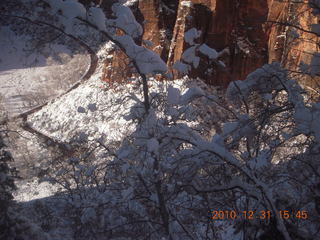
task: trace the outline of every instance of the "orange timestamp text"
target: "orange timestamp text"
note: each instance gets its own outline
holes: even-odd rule
[[[222,210],[210,210],[208,215],[210,220],[234,220],[238,219],[251,220],[258,219],[263,220],[267,220],[271,219],[274,214],[273,212],[269,210],[253,211],[248,210],[248,211],[223,210]],[[278,211],[277,212],[278,216],[283,219],[304,219],[302,220],[308,219],[308,212],[305,210],[292,211],[286,210],[280,210]]]

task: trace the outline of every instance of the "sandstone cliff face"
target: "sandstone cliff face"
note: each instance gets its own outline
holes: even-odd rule
[[[286,33],[285,49],[283,53],[283,57],[282,62],[284,66],[293,71],[297,70],[296,66],[298,66],[302,63],[310,64],[313,53],[319,52],[319,38],[314,34],[309,33],[298,29],[289,28]],[[305,4],[298,3],[292,6],[289,10],[291,21],[296,25],[300,26],[302,29],[311,30],[310,25],[319,23],[319,18],[314,16],[311,12],[310,8]],[[311,87],[319,87],[319,77],[311,77],[307,75],[302,77],[302,81],[307,85]]]
[[[138,20],[144,27],[144,33],[141,40],[145,46],[157,52],[170,67],[177,61],[181,59],[183,52],[190,47],[184,40],[185,32],[192,28],[196,28],[202,32],[200,37],[196,42],[200,44],[205,43],[218,51],[227,50],[219,58],[227,67],[221,68],[199,53],[201,60],[198,68],[192,68],[190,75],[194,77],[200,77],[210,84],[223,86],[227,86],[230,81],[246,78],[247,74],[266,63],[276,60],[292,70],[296,70],[301,61],[309,63],[313,52],[317,51],[317,44],[318,38],[311,34],[301,31],[293,31],[295,29],[275,22],[289,22],[308,30],[311,23],[317,23],[317,18],[312,15],[306,3],[296,3],[290,4],[290,1],[268,0],[179,0],[139,0],[132,8]],[[179,73],[171,69],[174,76],[178,77]],[[299,33],[299,38],[294,37],[295,33]],[[115,57],[112,62],[118,61]]]

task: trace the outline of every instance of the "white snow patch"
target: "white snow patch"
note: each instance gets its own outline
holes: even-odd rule
[[[59,18],[60,22],[65,26],[65,30],[66,32],[71,34],[73,33],[73,29],[74,21],[76,17],[86,18],[86,10],[84,6],[82,4],[75,0],[67,0],[63,1],[59,0],[46,0],[46,2],[50,5],[52,9],[54,14],[57,14],[58,11],[61,11],[63,16]]]
[[[186,104],[197,98],[204,96],[205,94],[201,88],[197,87],[193,87],[193,88],[188,89],[186,93],[185,93],[181,96],[181,100],[180,103],[185,104]]]
[[[176,70],[183,74],[188,74],[188,73],[191,69],[190,65],[185,64],[178,60],[179,61],[176,61],[172,67]]]
[[[218,57],[218,53],[215,49],[211,48],[207,45],[206,44],[202,44],[199,48],[199,51],[203,54],[207,56],[211,59],[216,59]]]
[[[112,10],[117,18],[116,20],[109,20],[110,24],[112,22],[114,25],[123,30],[129,35],[133,37],[134,38],[136,38],[142,35],[143,31],[142,27],[141,26],[136,20],[132,12],[129,7],[122,5],[118,3],[114,3],[112,7]]]
[[[197,28],[191,28],[191,29],[186,32],[185,31],[184,40],[191,45],[195,45],[194,40],[200,37],[201,35],[201,31],[196,29]]]
[[[16,182],[18,189],[14,194],[14,199],[19,202],[26,202],[37,199],[48,197],[56,193],[59,188],[57,185],[53,185],[47,182],[43,182],[39,183],[37,179],[32,179],[29,181],[18,181]]]
[[[136,45],[133,39],[129,35],[126,35],[122,36],[116,36],[115,39],[116,40],[123,46],[126,52],[126,53],[130,58],[135,59],[137,65],[139,69],[142,74],[146,74],[163,73],[167,71],[167,67],[166,65],[160,57],[159,55],[148,49],[141,46]]]
[[[97,27],[101,31],[107,31],[106,26],[106,18],[104,13],[102,9],[97,7],[91,7],[89,10],[89,21]]]
[[[193,67],[196,68],[198,67],[200,62],[200,59],[197,55],[196,57],[196,53],[197,45],[195,46],[193,46],[184,51],[184,53],[182,55],[182,59],[186,62],[190,64],[193,64]]]
[[[190,7],[188,8],[192,7],[192,2],[190,1],[183,1],[179,4],[181,4],[181,6],[186,7]]]

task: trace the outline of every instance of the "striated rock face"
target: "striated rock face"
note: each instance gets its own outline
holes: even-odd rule
[[[268,20],[271,22],[265,25],[268,29],[269,38],[268,43],[268,52],[269,62],[276,61],[280,62],[282,61],[285,44],[286,32],[286,25],[280,25],[275,22],[287,22],[289,18],[289,6],[288,2],[280,2],[276,0],[268,0]]]
[[[204,79],[209,84],[225,86],[232,80],[244,79],[249,73],[266,63],[276,61],[292,70],[297,70],[297,66],[302,62],[310,63],[312,53],[316,51],[318,38],[311,34],[301,31],[294,31],[292,27],[287,27],[276,22],[289,22],[310,31],[310,24],[317,23],[318,19],[312,15],[306,3],[289,3],[292,1],[268,0],[180,0],[139,0],[132,7],[134,14],[144,28],[142,43],[147,47],[157,52],[170,67],[177,61],[181,59],[183,52],[191,46],[184,40],[185,32],[192,28],[201,29],[201,34],[195,43],[200,44],[204,43],[218,51],[223,51],[218,60],[222,61],[227,66],[223,68],[200,53],[196,53],[201,57],[199,66],[192,69],[190,75]],[[171,68],[173,75],[178,78],[179,73]],[[111,65],[119,65],[116,57]],[[299,38],[294,36],[299,33]]]
[[[286,32],[286,36],[285,47],[283,53],[282,64],[292,71],[296,71],[298,66],[302,63],[310,64],[314,52],[319,52],[319,38],[314,34],[309,33],[298,29],[289,28]],[[310,25],[319,23],[319,18],[314,16],[311,12],[311,10],[306,4],[298,3],[293,5],[289,8],[290,20],[296,25],[300,26],[302,29],[311,30]],[[305,84],[311,87],[315,87],[319,88],[319,77],[304,76],[302,80]]]

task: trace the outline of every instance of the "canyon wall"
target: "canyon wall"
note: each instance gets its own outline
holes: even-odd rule
[[[192,0],[188,1],[182,0],[139,0],[131,7],[138,20],[144,28],[144,33],[141,40],[144,45],[158,53],[167,64],[175,77],[180,77],[179,73],[171,68],[176,61],[180,60],[184,51],[190,47],[184,39],[185,34],[189,29],[194,28],[201,30],[201,35],[195,42],[199,44],[204,43],[218,51],[223,51],[218,60],[224,63],[224,68],[199,53],[201,58],[199,66],[191,69],[190,76],[198,77],[210,84],[222,86],[227,86],[230,81],[246,78],[247,74],[266,63],[276,61],[296,72],[301,62],[310,63],[312,53],[317,51],[318,38],[314,35],[282,23],[289,23],[300,27],[306,30],[310,30],[310,24],[318,23],[318,18],[312,15],[307,3],[289,3],[292,1],[268,0]],[[112,78],[112,67],[107,71],[106,78]],[[118,66],[118,58],[113,58],[112,66]]]

